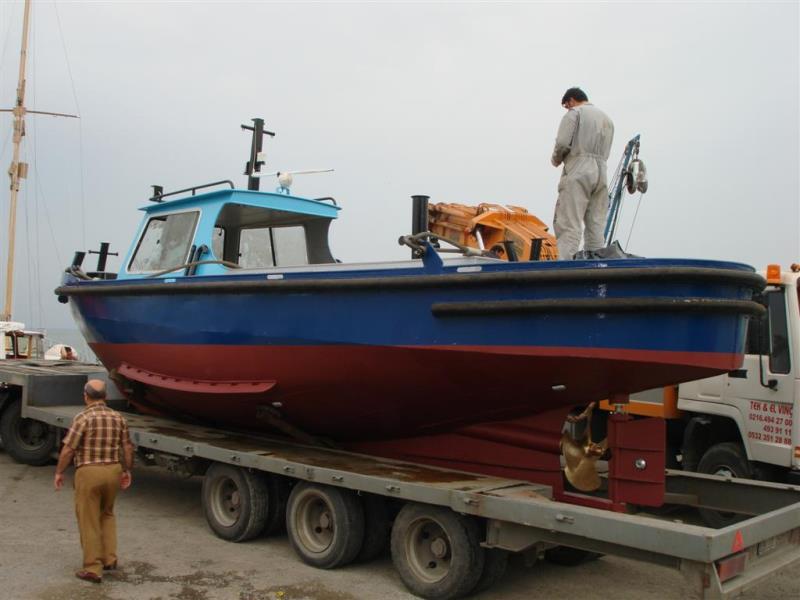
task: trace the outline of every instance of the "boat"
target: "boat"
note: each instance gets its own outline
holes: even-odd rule
[[[3,308],[0,314],[0,332],[3,338],[3,352],[0,356],[0,360],[33,360],[37,359],[58,360],[78,360],[77,353],[69,346],[58,344],[44,352],[45,332],[28,328],[23,323],[12,320],[16,233],[16,217],[18,196],[22,180],[27,177],[28,164],[21,160],[21,143],[26,134],[25,117],[28,113],[63,117],[78,118],[74,115],[46,111],[30,110],[25,105],[27,50],[31,7],[30,0],[26,0],[24,6],[22,35],[16,100],[13,108],[0,110],[13,114],[14,119],[12,144],[13,150],[12,162],[8,170],[10,181],[10,189],[7,246],[7,258],[5,274],[5,290]]]
[[[765,281],[748,265],[723,261],[637,258],[594,260],[506,262],[480,251],[455,244],[462,255],[445,256],[445,240],[422,229],[416,211],[412,233],[400,238],[414,257],[401,261],[340,263],[329,248],[328,233],[341,208],[333,198],[303,198],[283,186],[274,192],[259,190],[257,141],[253,138],[247,189],[238,189],[228,180],[167,193],[156,186],[135,237],[117,273],[84,271],[80,252],[55,293],[69,307],[87,343],[138,410],[249,430],[275,431],[366,452],[550,481],[559,467],[544,455],[557,454],[565,417],[574,407],[611,397],[621,405],[629,393],[719,374],[739,367],[742,361],[746,319],[764,309],[750,298]]]

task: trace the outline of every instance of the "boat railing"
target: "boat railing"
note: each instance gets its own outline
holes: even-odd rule
[[[440,236],[429,231],[423,231],[415,234],[400,236],[397,243],[411,247],[414,258],[422,258],[426,253],[429,244],[437,253],[459,253],[465,256],[494,256],[486,251],[470,247],[453,240]],[[444,242],[454,247],[452,248],[442,248],[439,242]]]
[[[190,192],[193,197],[198,190],[225,184],[229,185],[231,189],[235,189],[234,183],[230,180],[222,180],[214,182],[191,187],[167,193],[163,193],[163,187],[155,185],[153,186],[153,196],[149,198],[149,201],[159,203],[163,202],[166,197]]]

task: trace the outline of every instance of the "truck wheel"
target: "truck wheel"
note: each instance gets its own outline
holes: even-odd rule
[[[714,445],[705,452],[698,465],[697,472],[727,477],[753,479],[753,470],[740,444],[733,442],[726,442]],[[712,528],[722,528],[742,520],[747,517],[735,513],[718,511],[710,509],[700,508],[699,512],[704,522]]]
[[[264,530],[267,520],[269,499],[266,481],[260,474],[222,463],[214,463],[209,468],[202,483],[202,502],[203,510],[209,525],[216,535],[225,540],[236,542],[246,541],[259,535]]]
[[[585,562],[601,556],[601,555],[590,551],[564,546],[556,546],[545,551],[545,559],[551,563],[563,566],[576,566]]]
[[[371,494],[362,494],[361,499],[364,508],[365,526],[363,543],[356,560],[360,562],[367,562],[379,556],[388,548],[391,528],[391,522],[385,498]]]
[[[480,545],[479,527],[474,519],[454,512],[448,508],[409,503],[399,513],[394,522],[391,535],[391,550],[393,562],[403,581],[412,593],[430,600],[448,600],[461,597],[471,592],[479,582],[484,569],[485,551]]]
[[[358,497],[352,492],[338,488],[306,482],[300,482],[293,489],[289,497],[286,513],[286,526],[290,542],[296,553],[306,564],[325,569],[331,569],[345,565],[353,561],[361,549],[364,537],[364,509]]]
[[[43,422],[21,417],[21,402],[18,398],[7,405],[0,418],[0,434],[5,448],[9,455],[17,461],[24,464],[36,466],[42,466],[51,461],[53,453],[56,449],[56,430]]]
[[[273,535],[281,533],[285,530],[285,520],[286,510],[290,489],[288,480],[282,476],[264,474],[266,483],[267,495],[267,516],[265,520],[265,525],[262,533],[265,535]]]
[[[485,551],[485,561],[483,570],[480,579],[471,593],[476,594],[480,593],[489,589],[498,581],[503,577],[507,569],[509,557],[509,552],[501,549],[489,549]]]

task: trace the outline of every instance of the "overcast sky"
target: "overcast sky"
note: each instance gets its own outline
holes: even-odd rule
[[[799,3],[608,3],[464,4],[157,2],[34,2],[26,105],[31,109],[80,113],[81,121],[30,115],[24,153],[32,168],[21,193],[14,317],[32,326],[71,327],[71,316],[51,295],[74,251],[108,241],[123,254],[127,250],[153,183],[174,189],[230,177],[241,187],[250,138],[238,126],[260,116],[278,136],[266,142],[269,170],[335,168],[336,172],[295,178],[294,194],[336,197],[343,209],[331,235],[334,254],[345,261],[406,258],[396,239],[410,230],[410,194],[429,194],[433,201],[469,203],[494,202],[521,205],[551,224],[559,171],[548,164],[566,88],[579,84],[617,126],[608,171],[615,169],[627,139],[639,132],[650,181],[631,234],[630,227],[638,199],[626,195],[618,236],[629,251],[649,257],[693,257],[743,261],[762,269],[767,263],[800,261]],[[23,3],[0,1],[0,107],[14,105]],[[0,196],[0,273],[5,274],[8,187]],[[11,117],[0,113],[3,172],[10,162]]]

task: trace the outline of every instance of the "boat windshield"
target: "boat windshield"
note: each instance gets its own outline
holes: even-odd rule
[[[334,262],[328,244],[329,218],[232,203],[224,205],[217,219],[212,238],[212,252],[217,258],[251,269],[314,264]]]
[[[128,271],[133,272],[154,272],[179,267],[188,261],[190,248],[199,215],[198,211],[191,211],[151,217],[148,221],[129,266]]]

